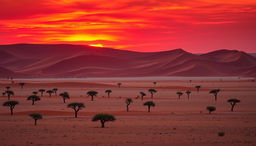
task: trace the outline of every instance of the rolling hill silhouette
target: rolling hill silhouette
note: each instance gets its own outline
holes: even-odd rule
[[[198,55],[187,52],[181,49],[177,49],[168,51],[156,52],[137,52],[107,48],[100,48],[88,46],[60,44],[53,45],[45,44],[16,44],[12,45],[0,45],[0,77],[5,77],[9,76],[18,77],[94,77],[122,77],[145,76],[237,76],[256,77],[256,58],[244,52],[235,50],[219,50],[204,54]]]

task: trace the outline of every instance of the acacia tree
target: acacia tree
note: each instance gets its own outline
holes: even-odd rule
[[[95,100],[94,99],[94,96],[97,96],[98,92],[94,91],[88,91],[87,94],[89,96],[91,96],[91,101]]]
[[[216,107],[212,106],[207,106],[206,108],[209,112],[210,115],[212,112],[216,110]]]
[[[194,87],[198,90],[196,91],[199,92],[199,91],[201,87],[202,86],[198,85]]]
[[[177,93],[179,100],[180,98],[183,94],[182,92],[176,92],[176,95]]]
[[[156,86],[157,82],[153,82],[154,86]]]
[[[4,92],[7,94],[8,100],[10,100],[10,97],[14,95],[14,92],[12,90],[8,90]]]
[[[43,89],[39,89],[38,91],[41,93],[41,97],[43,97],[43,93],[47,90]]]
[[[85,107],[84,103],[76,102],[74,102],[69,104],[68,103],[67,108],[72,108],[74,110],[75,114],[75,118],[77,118],[78,113],[82,108],[86,108]]]
[[[43,119],[43,116],[41,114],[37,113],[33,113],[28,116],[32,117],[34,120],[34,124],[36,127],[37,124],[37,120]]]
[[[214,89],[210,91],[209,94],[213,94],[215,98],[215,101],[217,101],[217,97],[219,92],[220,92],[220,89]]]
[[[23,89],[26,83],[22,82],[17,84],[22,88],[20,89]]]
[[[9,86],[7,86],[5,87],[7,91],[10,90],[11,87]]]
[[[126,106],[126,111],[129,112],[129,105],[134,101],[130,98],[128,98],[125,100]]]
[[[66,99],[70,99],[69,93],[67,92],[62,92],[64,93],[60,93],[59,96],[61,96],[63,99],[64,104],[66,100]]]
[[[107,93],[109,99],[110,97],[110,93],[112,93],[112,90],[108,89],[109,90],[105,90],[105,93]]]
[[[7,101],[3,103],[3,106],[9,106],[11,113],[12,116],[13,114],[13,110],[16,105],[20,103],[17,101]]]
[[[32,101],[32,105],[34,105],[35,101],[40,101],[41,100],[39,96],[35,95],[32,95],[28,97],[27,100],[31,100]]]
[[[49,97],[51,97],[54,92],[55,91],[49,90],[48,90],[45,92],[49,94]]]
[[[148,106],[148,112],[150,112],[151,107],[154,107],[155,105],[156,104],[152,101],[148,101],[146,102],[142,105],[147,106]]]
[[[33,95],[37,95],[39,93],[37,91],[33,91],[32,93]]]
[[[151,96],[152,99],[155,92],[156,94],[157,92],[157,90],[155,89],[149,89],[148,92],[150,92]]]
[[[142,100],[145,98],[143,97],[147,95],[143,92],[140,92],[141,97],[141,101]]]
[[[118,87],[120,88],[122,84],[123,83],[117,83]]]
[[[57,95],[58,88],[53,88],[52,90],[55,95],[56,97]]]
[[[233,112],[235,105],[241,101],[238,99],[232,98],[234,99],[230,99],[226,101],[229,102],[231,105],[231,112]]]
[[[2,93],[3,98],[6,94],[5,90],[3,93],[2,91]]]
[[[92,119],[93,122],[98,121],[102,122],[101,123],[101,127],[104,128],[105,126],[105,122],[114,121],[117,119],[112,115],[110,114],[99,113],[101,114],[96,114]]]
[[[189,101],[190,97],[191,91],[189,90],[188,89],[185,93],[186,93]]]

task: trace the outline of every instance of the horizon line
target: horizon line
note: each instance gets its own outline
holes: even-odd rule
[[[17,45],[64,45],[81,46],[85,46],[95,48],[102,48],[109,49],[120,50],[133,52],[144,53],[148,53],[165,52],[177,50],[181,50],[188,53],[201,55],[202,54],[207,54],[212,52],[224,50],[233,51],[246,52],[244,53],[252,54],[256,53],[256,51],[254,52],[248,52],[236,49],[226,49],[228,48],[221,49],[217,49],[212,51],[206,52],[201,52],[193,53],[189,51],[187,51],[183,48],[178,48],[165,50],[157,51],[141,51],[125,49],[116,48],[112,47],[108,47],[106,46],[102,47],[92,46],[88,44],[80,44],[64,43],[11,43],[7,44],[0,44],[0,46],[4,46]]]

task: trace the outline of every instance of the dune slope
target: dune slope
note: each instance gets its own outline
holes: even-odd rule
[[[200,55],[193,54],[180,49],[158,52],[137,52],[107,48],[100,48],[88,46],[60,44],[53,45],[39,44],[16,44],[14,45],[0,45],[0,52],[1,62],[0,64],[3,68],[0,75],[1,77],[10,76],[14,77],[23,75],[27,77],[107,77],[142,76],[248,76],[255,77],[256,58],[244,52],[233,50],[220,50]]]

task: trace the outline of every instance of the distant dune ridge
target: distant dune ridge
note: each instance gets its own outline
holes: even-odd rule
[[[256,77],[256,57],[255,57],[244,52],[233,50],[219,50],[212,52],[198,55],[187,52],[181,49],[177,49],[168,51],[156,52],[137,52],[107,48],[100,48],[88,46],[59,44],[55,45],[43,44],[16,44],[12,45],[0,45],[0,77],[4,78],[9,76],[16,77],[25,77],[30,78],[34,77],[38,78],[61,77],[112,77],[155,76],[235,76]]]

